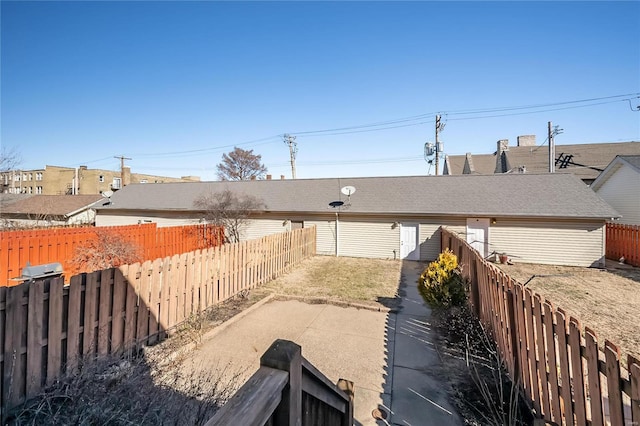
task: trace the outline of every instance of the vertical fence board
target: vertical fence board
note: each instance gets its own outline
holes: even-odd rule
[[[100,355],[105,355],[109,353],[111,312],[111,306],[112,288],[111,288],[113,273],[114,269],[108,269],[101,271],[98,308],[98,344],[97,353]]]
[[[550,395],[550,404],[553,420],[557,423],[561,423],[562,419],[560,405],[560,394],[558,386],[558,374],[557,355],[555,341],[555,327],[552,313],[553,309],[552,305],[546,300],[543,306],[544,310],[544,319],[546,350],[546,358],[548,367]]]
[[[26,365],[27,369],[26,388],[26,397],[31,398],[36,395],[40,389],[42,382],[42,370],[43,366],[42,353],[43,313],[44,289],[44,281],[38,280],[29,283],[28,308],[28,318],[27,323],[28,327],[27,340],[27,360]]]
[[[7,289],[6,300],[6,324],[10,325],[5,331],[4,373],[3,376],[3,407],[10,407],[14,406],[20,402],[24,396],[24,390],[25,380],[24,369],[25,363],[23,359],[22,349],[23,345],[22,337],[22,333],[26,328],[23,304],[23,295],[26,284],[23,284]]]
[[[584,379],[583,364],[581,353],[581,328],[579,323],[575,318],[571,317],[569,323],[569,343],[571,354],[571,373],[574,395],[574,408],[577,425],[583,425],[587,424],[585,401]]]
[[[558,356],[560,363],[560,374],[559,383],[561,383],[561,399],[562,403],[561,407],[566,426],[572,426],[574,423],[574,417],[572,400],[571,377],[569,370],[569,364],[567,336],[567,322],[565,313],[559,308],[555,311],[556,325],[556,330],[558,342]]]
[[[605,339],[605,359],[606,365],[605,369],[607,378],[607,385],[609,404],[609,410],[611,425],[614,426],[624,426],[624,420],[622,396],[620,386],[620,367],[619,363],[620,355],[618,348],[612,343]]]
[[[140,285],[140,276],[141,274],[139,262],[132,265],[129,265],[126,271],[126,274],[128,286],[126,295],[125,318],[124,349],[129,350],[135,346],[137,338],[137,315],[138,289]]]
[[[126,311],[126,306],[127,282],[122,270],[123,269],[117,268],[114,271],[113,294],[112,326],[110,340],[111,338],[111,350],[116,353],[119,353],[123,348]]]
[[[551,410],[551,406],[549,390],[549,379],[547,376],[547,365],[543,327],[542,320],[542,311],[540,299],[538,295],[533,296],[534,310],[534,317],[536,328],[536,336],[534,340],[536,345],[538,358],[536,367],[539,375],[540,385],[540,389],[542,396],[544,418],[547,420],[552,420],[553,416]]]
[[[52,384],[62,371],[62,337],[63,317],[68,317],[68,313],[63,311],[64,285],[64,281],[62,277],[51,279],[49,291],[49,301],[47,347],[47,379],[46,381],[47,385]]]
[[[83,343],[80,338],[83,313],[81,309],[83,287],[86,281],[86,274],[82,274],[71,277],[69,288],[69,298],[66,353],[67,353],[67,371],[74,371],[77,367],[80,356],[84,353],[83,348]]]
[[[604,424],[604,420],[602,400],[602,392],[600,382],[598,363],[598,350],[596,334],[586,326],[585,329],[585,357],[587,362],[588,374],[589,398],[591,410],[591,418],[592,424]]]
[[[161,296],[163,271],[162,267],[163,263],[163,259],[155,259],[152,265],[152,273],[150,283],[149,311],[150,315],[149,320],[149,344],[155,344],[158,340],[159,325],[160,313],[160,304]]]
[[[83,354],[85,355],[94,354],[96,350],[96,320],[97,300],[99,289],[99,281],[101,273],[102,272],[98,271],[87,274],[84,296],[84,308],[83,343]]]
[[[628,367],[630,379],[631,389],[631,409],[632,421],[636,424],[640,425],[640,361],[629,355],[628,360]]]
[[[138,293],[137,316],[136,337],[136,345],[141,345],[146,343],[149,335],[149,304],[150,284],[152,272],[152,264],[150,261],[146,261],[141,265],[140,274],[140,283]]]

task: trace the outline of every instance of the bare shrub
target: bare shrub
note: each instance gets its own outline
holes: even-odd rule
[[[139,246],[125,238],[124,236],[103,230],[96,229],[96,239],[89,239],[75,248],[73,257],[70,264],[77,272],[91,272],[116,267],[127,264],[131,264],[142,261],[142,251]]]
[[[6,425],[68,425],[72,424],[85,425],[201,425],[207,422],[230,397],[237,387],[237,375],[223,379],[223,372],[219,370],[187,373],[174,358],[168,355],[165,350],[151,351],[128,357],[116,357],[112,356],[84,362],[76,373],[64,376],[36,397],[11,412]]]

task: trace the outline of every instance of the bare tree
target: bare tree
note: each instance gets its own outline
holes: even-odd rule
[[[96,229],[97,238],[93,239],[89,239],[75,247],[74,256],[70,263],[79,272],[91,272],[121,266],[119,265],[131,264],[142,261],[142,255],[140,247],[123,236],[99,229]]]
[[[15,169],[16,166],[21,162],[21,158],[19,154],[15,148],[6,148],[4,145],[0,150],[0,172],[4,172]]]
[[[241,180],[249,180],[253,178],[261,178],[266,174],[267,169],[261,162],[261,155],[253,154],[253,150],[244,150],[236,146],[232,152],[223,154],[222,161],[217,166],[217,171],[218,177],[222,180],[234,181]]]
[[[246,226],[251,214],[259,213],[265,206],[262,200],[256,197],[248,195],[237,195],[229,190],[202,195],[193,202],[195,207],[204,211],[206,219],[210,222],[220,226],[224,227],[226,242],[239,242],[242,230]]]

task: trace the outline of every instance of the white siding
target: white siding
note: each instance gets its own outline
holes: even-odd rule
[[[318,255],[335,255],[335,221],[331,221],[319,219],[312,220],[304,220],[304,227],[316,226],[316,251]]]
[[[604,259],[604,245],[605,233],[604,222],[550,221],[534,221],[497,218],[497,223],[490,226],[490,251],[505,252],[516,262],[580,266],[601,266]]]
[[[640,225],[640,173],[631,169],[628,165],[624,165],[612,173],[612,174],[598,189],[596,193],[613,207],[622,217],[618,222],[626,224],[636,224]]]
[[[440,226],[445,226],[452,231],[464,235],[466,228],[466,219],[446,219],[430,218],[427,223],[420,223],[419,228],[420,254],[420,259],[422,260],[431,261],[436,259],[441,250],[441,234],[439,231]]]
[[[284,219],[254,219],[247,221],[246,225],[240,229],[241,239],[244,240],[249,240],[261,238],[265,236],[287,231],[289,227],[283,225]]]
[[[400,242],[400,226],[392,227],[394,221],[387,221],[381,222],[375,221],[341,221],[339,230],[340,240],[339,252],[340,256],[391,259],[399,258],[400,254],[399,250]]]
[[[96,214],[94,209],[88,209],[68,218],[67,223],[75,225],[82,224],[93,223],[95,219]]]
[[[138,215],[134,214],[130,215],[122,214],[115,214],[113,215],[102,213],[96,215],[96,226],[114,226],[129,225],[148,222],[152,222],[156,223],[158,227],[166,227],[188,225],[196,224],[200,223],[200,219],[184,217],[174,217],[168,216],[164,217],[151,215]]]

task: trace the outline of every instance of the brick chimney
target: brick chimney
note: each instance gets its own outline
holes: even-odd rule
[[[280,179],[283,180],[285,180],[285,175],[280,175]]]
[[[510,167],[507,155],[506,153],[509,151],[508,138],[503,140],[497,140],[496,162],[496,166],[494,172],[495,173],[504,173],[511,169]]]
[[[266,180],[270,180],[272,179],[272,175],[271,174],[267,174],[266,176]]]
[[[256,180],[256,176],[251,176],[250,179],[251,181],[255,181]]]
[[[534,135],[522,135],[517,137],[517,146],[535,146],[536,144],[536,136]]]

